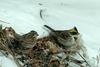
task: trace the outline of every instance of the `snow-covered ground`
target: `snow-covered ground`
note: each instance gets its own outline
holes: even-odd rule
[[[84,41],[84,44],[87,48],[89,57],[90,57],[91,60],[93,56],[95,59],[100,52],[100,40],[99,42],[100,35],[99,37],[100,31],[99,32],[100,28],[100,0],[0,0],[0,20],[7,22],[7,23],[0,22],[1,25],[2,23],[4,27],[6,26],[10,26],[14,28],[15,29],[17,33],[21,34],[31,31],[29,30],[34,30],[38,32],[40,36],[41,37],[47,35],[47,31],[45,29],[44,31],[43,25],[48,25],[55,29],[68,29],[74,27],[72,26],[76,26],[81,34]],[[4,57],[0,57],[0,61],[2,61],[2,67],[16,67],[14,66],[13,66],[13,62],[10,61],[12,60],[8,60],[8,62],[3,62],[8,59]],[[42,10],[42,20],[40,16],[40,11]]]

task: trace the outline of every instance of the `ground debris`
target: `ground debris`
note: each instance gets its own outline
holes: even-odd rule
[[[80,67],[87,67],[86,64],[84,65],[82,64],[86,63],[87,63],[87,61],[83,59],[84,60],[79,60],[73,57],[78,53],[81,52],[80,55],[82,55],[82,58],[86,58],[86,50],[84,46],[81,42],[80,34],[75,26],[74,28],[67,30],[54,30],[50,28],[51,30],[50,35],[47,36],[42,38],[37,39],[38,33],[35,31],[30,31],[30,32],[23,35],[20,35],[16,33],[13,29],[14,28],[8,27],[7,27],[4,29],[0,28],[0,50],[7,51],[7,53],[12,55],[15,59],[13,60],[16,60],[17,64],[21,65],[18,67],[73,67],[69,65],[71,65],[71,63],[75,64]]]

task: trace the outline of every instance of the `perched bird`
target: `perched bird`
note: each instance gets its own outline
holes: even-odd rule
[[[11,43],[12,41],[15,37],[15,33],[14,29],[10,27],[6,27],[6,28],[0,30],[0,50],[6,51],[6,54],[11,54],[13,56],[15,63],[19,66],[17,67],[21,67],[21,66],[18,60],[16,59],[15,54],[16,53],[13,53],[11,49],[8,47],[13,45]],[[4,53],[4,55],[5,55],[5,54]]]
[[[17,44],[18,40],[17,37],[19,36],[12,27],[6,27],[2,30],[3,32],[6,37],[8,43],[8,47],[11,49],[17,49],[19,46],[18,42]]]
[[[32,48],[36,42],[36,41],[38,34],[36,31],[30,31],[29,33],[22,35],[20,40],[21,42],[22,47],[23,45],[23,48]]]
[[[8,47],[13,44],[11,44],[12,41],[15,37],[15,32],[11,27],[7,27],[1,30],[0,31],[0,39],[1,43],[5,45],[7,47]]]
[[[70,47],[76,44],[75,40],[73,36],[70,32],[71,31],[66,30],[64,31],[60,30],[62,31],[58,30],[55,30],[50,27],[46,25],[43,25],[50,30],[51,30],[50,36],[52,36],[61,46],[66,47]]]

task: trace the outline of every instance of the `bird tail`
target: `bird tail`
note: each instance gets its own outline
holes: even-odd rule
[[[45,27],[52,31],[53,32],[54,32],[56,31],[47,25],[44,25],[44,27]]]

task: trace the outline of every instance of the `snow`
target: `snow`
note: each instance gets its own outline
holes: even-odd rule
[[[34,30],[38,32],[40,36],[38,37],[42,37],[46,35],[47,35],[47,31],[43,28],[43,25],[48,25],[55,29],[68,29],[74,27],[72,26],[76,26],[81,34],[84,41],[84,44],[87,48],[90,59],[93,57],[97,58],[96,57],[100,52],[99,53],[100,43],[99,38],[100,38],[99,34],[100,34],[100,15],[100,1],[98,0],[0,0],[0,20],[2,20],[9,23],[9,24],[1,22],[0,23],[1,25],[2,23],[4,27],[6,26],[10,26],[14,28],[17,32],[17,33],[21,34],[31,31],[29,30]],[[0,57],[0,61],[1,60],[3,59],[2,64],[3,66],[1,67],[15,67],[13,63],[11,60],[4,57]],[[40,10],[43,10],[42,14],[43,20],[40,17]],[[6,60],[7,60],[7,62],[3,62]]]
[[[8,57],[10,58],[5,57],[1,52],[0,54],[0,67],[17,67],[17,66],[14,62],[12,58]]]

